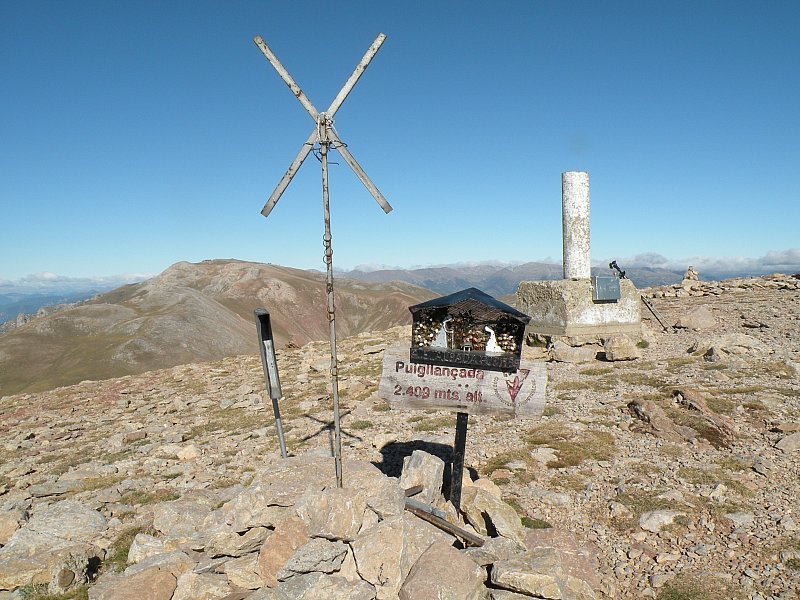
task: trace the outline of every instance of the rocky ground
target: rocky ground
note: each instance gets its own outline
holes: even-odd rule
[[[351,597],[395,597],[403,581],[374,574],[357,552],[358,538],[376,526],[390,528],[367,545],[378,549],[382,540],[419,539],[420,520],[396,506],[403,483],[380,475],[400,476],[404,459],[419,449],[448,460],[456,416],[444,412],[392,411],[376,394],[384,346],[410,337],[409,327],[344,339],[339,346],[346,487],[348,475],[385,489],[384,480],[394,483],[394,509],[368,509],[355,530],[326,536],[313,532],[311,512],[296,505],[310,488],[299,486],[291,500],[263,507],[262,517],[239,527],[233,540],[223,537],[255,505],[273,473],[322,489],[331,479],[330,461],[319,457],[332,447],[327,344],[315,343],[279,353],[279,365],[285,398],[281,406],[294,472],[280,461],[270,407],[263,404],[263,377],[258,357],[240,357],[0,399],[0,591],[0,599],[45,597],[41,584],[62,578],[63,589],[76,589],[63,562],[53,574],[54,542],[90,545],[102,563],[94,566],[99,578],[61,597],[120,598],[122,588],[157,584],[170,573],[167,598],[282,598],[265,592],[270,569],[255,564],[269,540],[295,539],[290,526],[273,514],[275,506],[301,514],[311,540],[327,540],[332,546],[316,549],[339,566],[324,580],[301,568],[284,580],[304,585],[318,597],[339,597],[327,586],[344,585]],[[548,362],[547,406],[540,420],[505,420],[494,417],[470,417],[466,456],[471,479],[518,511],[522,533],[498,533],[534,553],[560,539],[562,555],[546,557],[562,566],[569,562],[565,546],[591,552],[594,573],[571,573],[594,590],[570,591],[563,597],[632,598],[797,598],[800,581],[800,279],[776,276],[714,283],[696,282],[645,291],[666,322],[683,326],[668,333],[646,317],[635,361]],[[400,558],[404,578],[426,548],[411,545]],[[529,357],[546,359],[544,348],[526,348]],[[475,564],[499,563],[470,553]],[[439,557],[454,539],[440,538]],[[497,590],[496,598],[526,598]],[[441,532],[430,527],[429,544]],[[434,493],[430,503],[445,505]]]

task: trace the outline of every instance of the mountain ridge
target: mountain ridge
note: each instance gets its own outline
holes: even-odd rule
[[[264,306],[270,311],[276,346],[299,345],[328,337],[325,276],[297,269],[235,260],[212,260],[199,263],[178,262],[159,275],[140,283],[125,285],[58,312],[34,320],[0,336],[0,396],[23,391],[39,391],[88,379],[103,379],[239,354],[255,354],[258,350],[252,310]],[[339,278],[336,285],[337,329],[341,337],[411,322],[408,306],[434,297],[431,292],[403,283],[370,283]]]

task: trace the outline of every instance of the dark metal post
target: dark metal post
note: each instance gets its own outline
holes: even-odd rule
[[[287,454],[278,401],[282,397],[282,393],[279,379],[269,312],[263,308],[259,308],[254,311],[257,329],[262,366],[264,373],[267,392],[271,398],[279,443],[282,458],[287,458]]]
[[[456,509],[460,511],[460,505],[462,486],[462,481],[465,453],[465,449],[467,433],[468,414],[463,412],[458,412],[457,416],[455,437],[453,451],[452,477],[451,479],[450,500]]]

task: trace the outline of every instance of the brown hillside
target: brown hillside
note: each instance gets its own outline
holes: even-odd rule
[[[35,320],[0,337],[0,396],[23,391],[39,391],[88,379],[97,380],[188,363],[257,352],[253,309],[263,306],[271,312],[274,333],[280,348],[290,342],[299,345],[328,337],[324,274],[265,264],[228,260],[216,260],[199,263],[178,262],[153,279],[115,289],[73,308]],[[429,291],[404,283],[366,283],[343,279],[336,281],[337,330],[343,337],[410,322],[408,306],[432,297]]]

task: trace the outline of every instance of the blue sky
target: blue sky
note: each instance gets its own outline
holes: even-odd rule
[[[319,110],[325,109],[379,31],[389,38],[336,117],[338,133],[396,210],[386,216],[344,163],[330,168],[334,266],[344,269],[364,264],[408,266],[476,261],[561,260],[560,173],[586,169],[591,179],[592,259],[622,261],[651,253],[677,263],[693,258],[756,262],[765,256],[800,256],[800,159],[798,101],[800,97],[800,4],[792,2],[551,2],[89,2],[2,2],[0,8],[0,281],[45,272],[73,278],[159,272],[176,261],[234,258],[323,270],[320,164],[310,156],[268,220],[260,209],[314,124],[251,41],[261,34]]]

